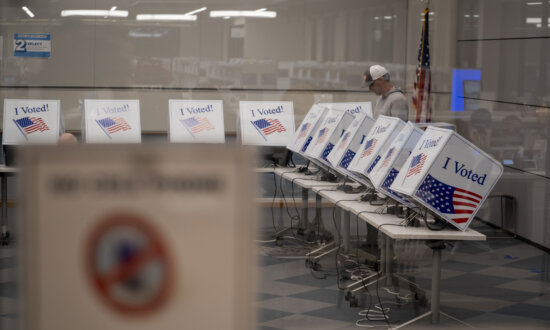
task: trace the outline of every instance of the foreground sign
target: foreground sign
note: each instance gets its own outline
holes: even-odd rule
[[[187,325],[194,329],[253,329],[254,267],[256,260],[253,245],[255,219],[252,200],[255,189],[252,170],[253,158],[245,149],[226,145],[81,145],[68,148],[34,147],[22,151],[22,177],[26,178],[22,191],[25,206],[19,230],[18,245],[24,253],[19,254],[18,265],[22,291],[19,298],[23,305],[20,330],[54,330],[65,329],[178,330]],[[212,303],[223,307],[212,316]],[[208,270],[223,269],[222,273]]]

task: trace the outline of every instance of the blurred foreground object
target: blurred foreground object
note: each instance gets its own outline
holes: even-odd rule
[[[31,147],[21,152],[23,204],[21,208],[19,281],[22,301],[21,328],[34,330],[93,329],[252,329],[255,282],[253,241],[254,231],[252,200],[255,185],[251,167],[253,160],[249,149],[222,145],[84,145],[77,148]]]

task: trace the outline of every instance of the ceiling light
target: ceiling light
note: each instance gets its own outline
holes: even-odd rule
[[[231,11],[228,10],[224,11],[212,11],[209,13],[210,17],[248,17],[271,18],[275,18],[277,15],[277,13],[273,11],[260,11],[262,12],[254,11]]]
[[[35,16],[33,12],[25,6],[23,6],[22,9],[29,17],[34,18]]]
[[[141,21],[195,21],[197,20],[197,16],[195,15],[179,14],[139,14],[136,16],[136,20]]]
[[[61,17],[78,16],[85,16],[106,17],[128,17],[128,11],[120,10],[61,10]]]
[[[206,10],[207,8],[208,7],[203,7],[189,12],[187,13],[184,14],[186,15],[192,15]]]

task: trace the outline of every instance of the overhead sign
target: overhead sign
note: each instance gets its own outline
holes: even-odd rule
[[[60,100],[15,99],[4,99],[4,112],[2,144],[7,145],[36,144],[56,144],[62,128],[61,123],[62,118],[60,108]]]
[[[51,39],[50,34],[19,33],[14,35],[14,57],[41,57],[46,58],[50,57],[51,51]]]
[[[423,131],[410,122],[407,122],[387,150],[368,176],[372,183],[375,189],[387,196],[409,207],[415,207],[415,205],[404,196],[394,191],[390,188],[394,180],[414,147],[422,135]]]
[[[359,154],[356,158],[355,156],[348,168],[349,169],[361,175],[367,177],[377,163],[381,158],[383,153],[386,151],[390,144],[400,131],[405,124],[400,118],[385,116],[379,116],[361,145],[359,149]]]
[[[294,114],[292,102],[264,101],[240,101],[240,110],[239,114],[240,122],[241,144],[252,145],[279,146],[286,146],[291,141],[294,134]]]
[[[484,152],[453,131],[441,128],[428,127],[420,139],[392,184],[391,189],[410,197],[459,229],[466,230],[478,210],[500,177],[503,171],[502,165]]]
[[[322,123],[328,111],[328,109],[324,107],[317,104],[313,104],[302,122],[298,127],[298,129],[290,143],[286,146],[290,150],[299,153],[303,153],[306,151],[310,144],[316,131]]]
[[[141,143],[141,134],[140,113],[139,100],[104,100],[86,99],[84,103],[84,113],[85,139],[86,143]]]
[[[255,185],[252,168],[255,159],[249,150],[236,145],[198,144],[92,145],[69,148],[44,146],[21,149],[21,175],[27,179],[19,192],[29,207],[22,209],[21,227],[18,233],[20,247],[27,252],[18,257],[18,272],[22,275],[20,285],[25,289],[20,296],[25,316],[21,321],[22,329],[51,330],[74,328],[81,330],[113,329],[180,330],[183,324],[192,325],[192,329],[253,329],[256,254],[254,250],[255,225],[254,198]],[[212,297],[224,309],[212,317]],[[220,273],[208,269],[224,269],[221,281]],[[204,258],[215,254],[217,258]]]
[[[373,118],[373,113],[372,106],[371,102],[338,102],[334,103],[319,103],[320,106],[323,106],[333,110],[340,111],[345,111],[356,117],[361,116],[367,115]]]
[[[221,100],[175,100],[171,99],[169,102],[169,138],[170,142],[207,143],[225,143],[223,103]]]

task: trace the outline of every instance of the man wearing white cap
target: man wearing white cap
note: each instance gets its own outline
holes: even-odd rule
[[[381,115],[397,117],[406,122],[408,119],[409,108],[408,107],[408,102],[403,91],[398,88],[394,87],[390,80],[390,75],[386,68],[379,65],[372,65],[365,71],[363,79],[366,86],[377,95],[380,96],[374,108],[374,119]]]

